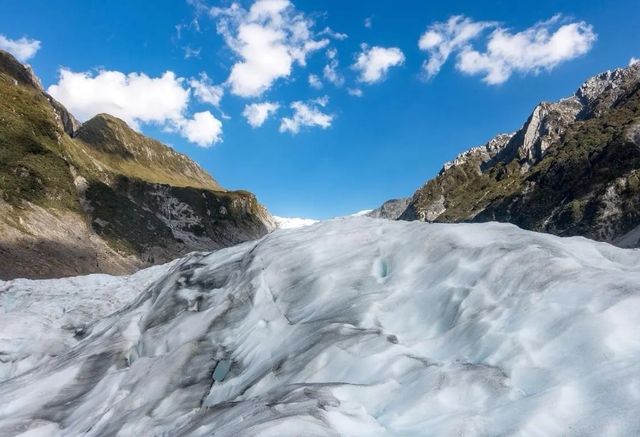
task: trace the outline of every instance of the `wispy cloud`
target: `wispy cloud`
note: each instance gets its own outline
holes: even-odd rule
[[[343,85],[345,80],[344,78],[338,71],[339,62],[337,58],[337,49],[328,49],[326,54],[328,61],[323,70],[323,77],[329,82],[339,87]]]
[[[429,59],[422,65],[427,78],[436,75],[451,54],[457,53],[456,69],[470,75],[482,75],[485,83],[495,85],[507,81],[515,71],[524,74],[550,70],[562,63],[587,53],[593,45],[597,37],[591,25],[582,21],[568,22],[559,14],[550,19],[536,24],[520,32],[513,32],[494,22],[477,22],[462,16],[454,16],[444,23],[433,23],[419,39],[419,48],[429,53]],[[484,30],[489,28],[493,29],[486,39],[486,48],[479,50],[474,48],[471,42],[480,38]]]
[[[418,42],[420,50],[427,51],[429,56],[428,60],[423,64],[423,68],[428,77],[432,77],[438,73],[443,65],[447,60],[451,53],[464,47],[473,39],[477,37],[482,31],[489,27],[495,26],[495,23],[483,21],[477,22],[463,16],[452,16],[445,22],[438,22],[431,25],[421,36]]]
[[[292,117],[282,117],[279,132],[288,132],[295,135],[304,127],[319,127],[323,129],[329,128],[333,121],[334,116],[323,112],[322,108],[326,107],[329,100],[328,96],[324,96],[307,102],[297,101],[293,102],[290,106],[293,111]]]
[[[219,85],[214,85],[211,80],[205,72],[201,72],[198,79],[192,78],[189,82],[189,84],[192,89],[195,96],[200,102],[209,104],[219,108],[221,100],[224,95],[224,88]]]
[[[338,32],[334,31],[329,27],[325,27],[323,30],[318,33],[318,36],[326,36],[339,41],[346,40],[349,36],[345,33]]]
[[[321,89],[323,88],[323,84],[319,76],[318,76],[314,74],[310,74],[308,77],[308,82],[311,87],[315,89]]]
[[[373,16],[368,16],[370,17],[365,18],[364,23],[364,27],[367,28],[372,28],[373,24]]]

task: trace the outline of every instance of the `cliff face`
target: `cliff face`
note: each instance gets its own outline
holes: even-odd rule
[[[405,211],[411,200],[410,198],[402,198],[398,199],[392,199],[385,202],[379,207],[366,214],[368,217],[395,220],[399,218],[401,214]]]
[[[476,222],[495,221],[510,222],[527,229],[566,236],[579,235],[628,247],[640,247],[640,65],[634,65],[627,68],[606,72],[587,80],[572,96],[557,102],[539,104],[520,130],[512,134],[501,134],[482,146],[469,150],[444,166],[438,176],[416,191],[400,219],[439,222]]]
[[[121,120],[103,113],[81,125],[61,104],[45,93],[33,73],[7,53],[0,51],[0,279],[19,277],[43,278],[99,272],[123,274],[151,264],[164,262],[195,250],[210,250],[261,237],[274,227],[272,218],[250,192],[225,190],[197,164],[166,146],[132,130]]]

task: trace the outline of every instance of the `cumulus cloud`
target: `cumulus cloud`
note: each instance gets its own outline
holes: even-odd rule
[[[362,89],[358,88],[348,88],[347,91],[349,95],[356,97],[361,97],[363,96],[363,92]]]
[[[629,66],[632,66],[640,63],[640,59],[638,58],[632,57],[629,62]]]
[[[158,77],[150,77],[143,73],[131,73],[127,74],[117,71],[102,70],[97,72],[76,72],[62,68],[59,73],[59,81],[48,88],[48,93],[61,102],[80,120],[84,121],[100,113],[106,113],[119,117],[136,130],[140,130],[140,125],[152,123],[171,131],[179,133],[190,141],[201,146],[208,146],[221,140],[222,124],[208,112],[195,113],[192,119],[187,116],[191,90],[187,80],[177,77],[174,72],[168,71]],[[199,99],[215,102],[215,97],[208,86],[207,77],[202,75],[200,80],[195,80],[201,88],[193,90]]]
[[[482,74],[485,82],[489,84],[499,84],[507,81],[513,72],[527,73],[531,72],[536,73],[543,70],[551,70],[561,63],[575,58],[588,52],[597,38],[591,26],[584,22],[578,22],[559,25],[560,17],[556,16],[550,20],[537,24],[532,27],[516,34],[500,28],[495,30],[489,38],[486,50],[482,52],[467,48],[460,53],[457,66],[460,71],[469,74]]]
[[[247,11],[235,2],[228,8],[212,8],[211,13],[217,20],[217,29],[230,49],[240,58],[232,67],[227,81],[233,94],[244,97],[257,97],[270,88],[276,80],[289,77],[295,64],[305,67],[307,55],[328,46],[329,38],[316,39],[312,29],[314,22],[296,10],[290,0],[257,0]]]
[[[315,89],[322,89],[323,85],[323,84],[321,80],[318,76],[314,74],[310,74],[308,77],[308,82],[311,87]]]
[[[41,42],[37,40],[25,37],[15,40],[10,39],[0,33],[0,49],[4,50],[10,53],[22,62],[26,62],[34,56],[41,47]]]
[[[537,73],[544,70],[551,70],[562,63],[587,53],[593,45],[597,37],[591,26],[583,21],[575,22],[568,22],[559,14],[550,19],[536,24],[522,31],[514,33],[494,22],[477,22],[462,16],[451,17],[446,23],[436,23],[429,27],[419,40],[420,49],[428,52],[429,58],[424,64],[424,70],[427,76],[431,77],[438,73],[444,63],[452,53],[457,52],[456,68],[461,72],[472,75],[482,75],[485,82],[489,84],[499,84],[507,81],[514,72],[526,73]],[[487,27],[493,29],[486,39],[486,49],[480,50],[473,47],[472,41],[479,39]]]
[[[275,113],[279,108],[279,104],[272,102],[264,102],[262,103],[255,103],[246,105],[243,111],[243,115],[251,126],[255,128],[262,126],[269,116]]]
[[[403,53],[398,47],[387,48],[375,46],[369,47],[363,44],[362,50],[357,57],[356,62],[352,68],[359,72],[359,81],[370,84],[382,81],[391,67],[403,65],[405,58]]]
[[[211,80],[205,72],[201,72],[198,80],[193,78],[189,82],[195,96],[200,102],[210,104],[218,108],[224,93],[224,88],[221,86],[212,84]]]
[[[143,73],[131,73],[127,74],[117,71],[102,70],[94,74],[87,72],[75,72],[62,68],[59,73],[59,82],[48,88],[48,93],[61,102],[77,117],[82,121],[86,120],[99,113],[108,113],[124,120],[134,128],[139,129],[140,123],[151,123],[165,124],[168,120],[175,121],[182,119],[189,101],[189,91],[184,85],[184,81],[169,70],[159,77],[150,77]]]
[[[423,68],[429,78],[437,74],[452,52],[466,46],[470,40],[474,39],[485,29],[496,24],[492,22],[475,22],[470,19],[463,16],[452,16],[445,22],[438,22],[431,25],[421,36],[418,43],[419,49],[428,52],[429,56],[428,60],[423,64]]]
[[[297,101],[293,102],[290,106],[293,111],[292,117],[282,117],[279,132],[288,132],[294,135],[300,132],[301,128],[306,127],[318,127],[325,129],[331,126],[334,116],[323,112],[321,108],[325,108],[329,100],[328,96],[324,96],[307,102]]]
[[[216,118],[208,111],[194,113],[193,119],[185,119],[177,121],[177,127],[182,136],[183,136],[191,142],[201,147],[209,147],[216,143],[222,141],[222,122]]]

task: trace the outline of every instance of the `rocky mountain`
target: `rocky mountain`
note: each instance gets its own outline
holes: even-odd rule
[[[511,134],[500,134],[484,145],[471,149],[445,165],[436,177],[417,190],[400,218],[433,222],[480,222],[493,221],[510,222],[526,229],[566,236],[579,235],[628,247],[640,247],[640,64],[606,72],[589,79],[570,97],[554,103],[539,103],[521,129]]]
[[[123,274],[151,264],[164,262],[195,250],[209,250],[224,247],[260,237],[275,227],[272,218],[251,193],[243,191],[227,191],[193,161],[159,142],[137,133],[121,120],[103,113],[81,124],[58,102],[46,93],[30,69],[5,52],[0,51],[0,278],[26,277],[43,278],[100,272]]]
[[[366,214],[366,216],[374,218],[381,218],[395,220],[399,218],[409,205],[411,198],[401,198],[399,199],[392,199],[385,202],[379,207],[373,210]]]

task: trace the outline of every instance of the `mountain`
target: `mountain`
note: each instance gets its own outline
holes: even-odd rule
[[[369,217],[376,218],[382,218],[386,219],[395,220],[399,218],[409,205],[411,198],[402,198],[398,199],[392,199],[385,202],[379,207],[365,214]]]
[[[95,436],[129,435],[204,436],[417,436],[421,435],[508,436],[512,435],[621,436],[639,435],[640,346],[637,310],[640,300],[640,253],[581,238],[564,238],[521,230],[510,224],[430,224],[357,218],[331,220],[295,230],[277,230],[260,240],[210,253],[195,253],[174,262],[118,278],[99,275],[58,280],[0,282],[0,400],[0,435]]]
[[[165,262],[195,250],[211,250],[258,238],[274,228],[273,220],[252,194],[244,191],[227,191],[193,161],[159,142],[137,133],[121,120],[103,113],[81,124],[58,102],[46,93],[30,69],[5,52],[0,51],[0,278],[28,277],[33,278],[57,277],[98,272],[117,274],[129,273],[144,266]]]
[[[438,175],[416,191],[400,219],[435,222],[479,222],[496,221],[513,223],[523,228],[565,236],[579,235],[628,247],[640,247],[640,64],[606,72],[589,79],[570,97],[554,103],[539,103],[521,129],[514,133],[498,135],[482,146],[472,148],[444,166]]]

